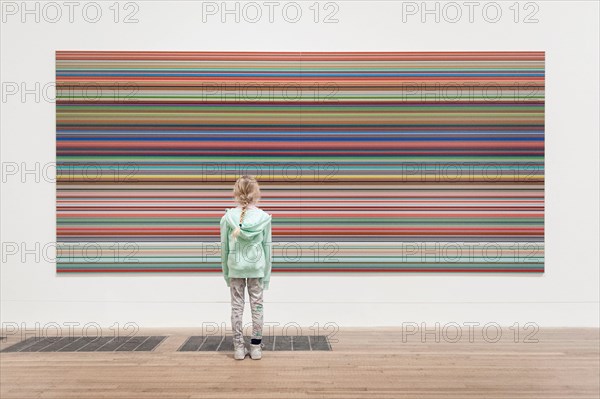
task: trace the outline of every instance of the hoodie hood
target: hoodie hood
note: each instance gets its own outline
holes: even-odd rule
[[[240,233],[238,237],[243,238],[247,240],[251,240],[265,229],[271,221],[272,216],[259,208],[253,208],[247,210],[242,224]],[[239,208],[229,208],[223,217],[232,230],[235,230],[239,226],[239,222],[242,210]]]

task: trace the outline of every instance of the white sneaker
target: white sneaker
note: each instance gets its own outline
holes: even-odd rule
[[[242,360],[250,353],[245,345],[242,346],[236,347],[234,351],[234,359],[238,360]]]
[[[264,346],[262,342],[259,344],[250,344],[250,355],[251,359],[256,360],[257,360],[261,359],[262,355],[262,347]]]

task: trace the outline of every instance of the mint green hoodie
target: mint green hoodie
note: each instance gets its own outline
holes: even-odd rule
[[[248,208],[244,217],[240,233],[235,242],[232,235],[234,230],[238,228],[242,209],[240,207],[227,209],[220,222],[221,242],[221,253],[223,274],[228,287],[230,286],[230,278],[262,278],[263,288],[268,290],[270,281],[272,258],[272,244],[271,215],[256,207]]]

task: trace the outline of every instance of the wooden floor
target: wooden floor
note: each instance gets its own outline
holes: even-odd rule
[[[468,329],[463,329],[463,337],[458,343],[442,339],[437,343],[432,333],[423,340],[419,333],[405,340],[400,328],[341,328],[332,338],[333,351],[295,352],[263,352],[263,360],[234,360],[230,352],[176,352],[190,335],[202,335],[197,329],[141,330],[136,335],[169,335],[153,352],[55,353],[0,353],[0,395],[1,399],[20,398],[111,398],[227,398],[436,398],[484,398],[488,399],[503,398],[517,399],[534,398],[583,398],[598,399],[600,395],[600,338],[598,329],[574,329],[540,328],[534,337],[539,342],[523,342],[527,334],[522,331],[516,342],[511,330],[507,328],[502,331],[502,339],[494,343],[482,339],[482,330],[475,330],[473,342],[469,342]],[[4,348],[18,341],[15,337],[9,337],[0,347]]]

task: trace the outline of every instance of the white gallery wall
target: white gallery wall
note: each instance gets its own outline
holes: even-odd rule
[[[2,83],[1,134],[2,185],[1,190],[1,240],[3,244],[0,293],[0,323],[36,324],[97,323],[103,327],[131,322],[141,326],[200,326],[204,323],[230,323],[229,292],[220,273],[189,273],[127,274],[105,273],[57,275],[53,261],[56,224],[54,171],[55,153],[55,125],[54,82],[56,50],[275,51],[546,51],[545,218],[545,274],[388,273],[273,273],[269,291],[265,291],[265,323],[309,325],[332,323],[341,326],[396,326],[406,323],[497,323],[503,326],[532,323],[542,326],[599,326],[599,296],[599,51],[598,2],[539,1],[527,2],[502,1],[469,3],[368,1],[216,2],[188,1],[2,2],[0,77]],[[20,250],[7,252],[7,243],[17,243]],[[245,322],[251,320],[246,306]]]

